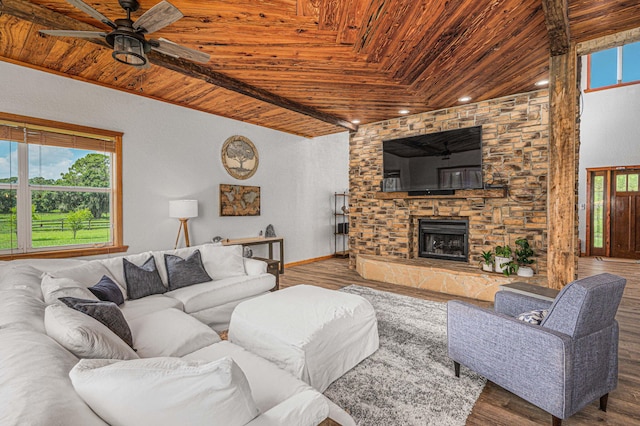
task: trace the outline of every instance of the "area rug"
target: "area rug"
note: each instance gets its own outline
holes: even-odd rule
[[[446,322],[446,304],[414,298],[352,285],[340,290],[362,296],[370,301],[376,312],[380,339],[379,350],[332,384],[323,394],[352,415],[358,425],[375,426],[404,425],[421,425],[455,426],[464,424],[485,384],[484,379],[462,367],[460,379],[455,377],[452,362],[447,353]]]
[[[640,260],[634,259],[617,258],[603,257],[595,257],[596,260],[606,262],[630,263],[635,264],[640,264]]]

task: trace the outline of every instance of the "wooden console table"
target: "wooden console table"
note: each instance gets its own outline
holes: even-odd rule
[[[268,244],[268,258],[273,260],[273,244],[278,242],[279,246],[279,266],[280,268],[279,273],[284,275],[284,245],[283,238],[279,237],[255,237],[253,238],[227,239],[222,241],[222,244],[226,246],[229,245],[238,245],[247,246]]]

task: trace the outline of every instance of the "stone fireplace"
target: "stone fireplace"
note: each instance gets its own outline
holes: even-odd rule
[[[467,253],[454,269],[464,266],[477,270],[483,250],[492,250],[495,246],[508,244],[514,247],[516,238],[528,238],[536,253],[534,266],[538,277],[546,275],[547,203],[546,193],[548,170],[548,90],[543,90],[360,126],[358,131],[350,136],[350,263],[355,268],[358,256],[393,261],[410,261],[413,266],[441,261],[443,265],[452,264],[447,260],[421,257],[420,220],[447,221],[455,220],[467,223]],[[486,189],[459,190],[447,195],[410,195],[406,193],[380,193],[383,174],[382,141],[390,139],[477,125],[482,125],[483,182]]]

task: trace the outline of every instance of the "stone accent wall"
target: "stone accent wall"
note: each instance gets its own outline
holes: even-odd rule
[[[417,223],[419,218],[447,219],[462,218],[469,220],[469,263],[478,264],[482,252],[507,243],[514,249],[516,239],[522,237],[529,239],[536,254],[534,268],[538,274],[546,275],[547,226],[546,195],[548,170],[549,108],[549,95],[547,90],[538,91],[364,125],[350,137],[350,261],[353,268],[357,254],[365,254],[407,259],[417,258]],[[486,194],[496,191],[472,190],[467,198],[437,197],[382,199],[376,198],[383,176],[383,160],[382,141],[398,138],[478,125],[482,125],[484,184],[505,184],[509,190],[506,196],[491,197]]]

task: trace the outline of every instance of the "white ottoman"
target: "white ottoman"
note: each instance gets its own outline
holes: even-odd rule
[[[299,285],[281,290],[240,303],[232,314],[228,336],[229,340],[271,361],[322,392],[334,381],[378,349],[379,341],[375,311],[367,300],[359,296],[308,285]]]

